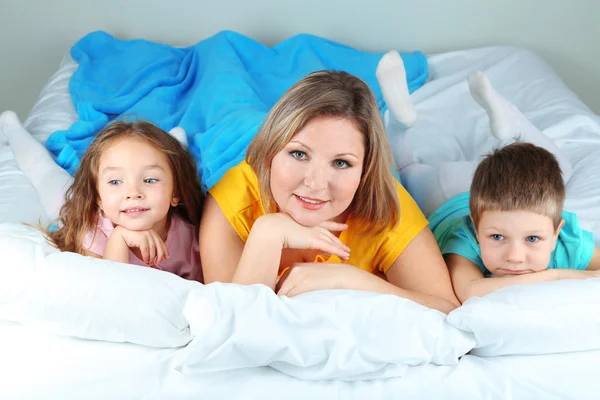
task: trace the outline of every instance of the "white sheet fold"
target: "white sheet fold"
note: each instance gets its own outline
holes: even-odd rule
[[[446,315],[396,296],[353,291],[335,290],[311,292],[293,298],[279,297],[265,285],[244,286],[229,284],[214,283],[193,289],[190,293],[184,311],[194,338],[179,354],[179,370],[186,374],[262,366],[269,366],[293,376],[304,379],[335,379],[352,380],[403,376],[407,366],[424,364],[453,365],[475,345],[473,336],[450,325],[446,320]]]

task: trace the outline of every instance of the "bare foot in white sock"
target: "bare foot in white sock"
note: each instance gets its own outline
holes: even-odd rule
[[[54,161],[47,149],[30,135],[23,127],[16,114],[12,111],[5,111],[0,116],[0,130],[6,137],[13,153],[15,159],[21,171],[25,174],[37,191],[39,195],[47,215],[52,221],[58,217],[59,210],[64,201],[64,193],[72,182],[72,177]]]
[[[493,87],[486,75],[479,71],[474,71],[468,77],[468,83],[472,97],[477,103],[485,109],[489,117],[491,132],[497,139],[502,140],[518,139],[524,131],[535,130],[539,130],[525,117],[520,110],[497,92]]]
[[[0,147],[5,146],[3,145],[8,144],[8,140],[6,136],[4,135],[2,127],[0,125]]]
[[[416,119],[416,112],[411,101],[406,79],[406,73],[403,61],[401,57],[397,51],[390,51],[382,57],[377,66],[376,75],[381,88],[383,96],[389,109],[397,121],[406,127],[412,126]]]
[[[503,141],[512,140],[517,140],[531,143],[552,152],[559,162],[563,175],[564,181],[567,182],[572,174],[572,166],[568,158],[552,139],[547,136],[541,131],[515,106],[494,89],[486,75],[479,71],[475,71],[470,74],[468,78],[468,82],[471,94],[474,100],[484,108],[488,115],[492,134],[498,139]]]
[[[172,128],[168,133],[172,136],[176,138],[182,145],[185,148],[189,147],[188,146],[188,142],[185,130],[181,127],[176,127]]]

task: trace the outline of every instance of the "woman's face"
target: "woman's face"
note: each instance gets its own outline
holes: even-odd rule
[[[364,137],[351,120],[337,117],[318,117],[309,121],[273,159],[271,166],[271,191],[280,211],[289,215],[301,225],[314,226],[328,220],[344,222],[347,217],[348,208],[352,201],[360,182],[365,154]]]

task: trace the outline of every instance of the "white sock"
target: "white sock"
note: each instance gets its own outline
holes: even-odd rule
[[[168,133],[174,137],[181,143],[184,148],[188,148],[188,142],[186,133],[184,129],[180,127],[173,127]]]
[[[376,75],[381,88],[383,96],[390,111],[397,120],[406,127],[412,126],[416,119],[416,111],[411,101],[406,78],[406,73],[403,61],[398,52],[394,51],[390,51],[382,57],[377,66]]]
[[[498,139],[504,141],[517,140],[531,143],[552,152],[559,162],[562,172],[564,181],[567,182],[572,174],[572,166],[568,158],[556,144],[556,143],[542,132],[515,106],[494,89],[486,75],[479,71],[475,71],[470,74],[468,78],[468,82],[471,94],[474,100],[483,107],[488,115],[491,132]]]
[[[6,137],[13,153],[15,159],[21,171],[25,174],[37,191],[48,217],[52,220],[56,220],[60,209],[64,202],[64,194],[73,181],[72,177],[54,161],[47,149],[27,132],[22,125],[14,111],[5,111],[0,116],[0,129]]]
[[[492,86],[486,75],[479,71],[474,71],[468,77],[468,83],[472,97],[479,105],[483,107],[488,115],[491,131],[494,136],[500,140],[509,140],[517,138],[521,131],[525,130],[536,129],[526,117],[511,103],[499,94]]]

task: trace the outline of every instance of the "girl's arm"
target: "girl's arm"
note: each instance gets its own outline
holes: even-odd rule
[[[111,234],[107,242],[103,257],[104,259],[124,263],[129,263],[129,249],[139,249],[142,261],[146,264],[150,266],[154,265],[159,266],[164,259],[169,258],[168,250],[162,238],[153,229],[149,229],[140,231],[132,231],[117,225]]]
[[[470,297],[486,295],[504,287],[520,284],[530,284],[560,280],[565,279],[586,279],[596,276],[595,272],[564,269],[550,269],[542,271],[513,276],[493,277],[485,278],[477,265],[464,257],[454,254],[447,254],[446,260],[451,276],[455,291],[460,301],[464,303]]]
[[[125,263],[129,263],[129,247],[119,232],[121,227],[117,226],[113,231],[110,236],[107,242],[106,248],[104,252],[103,259],[112,261]]]

